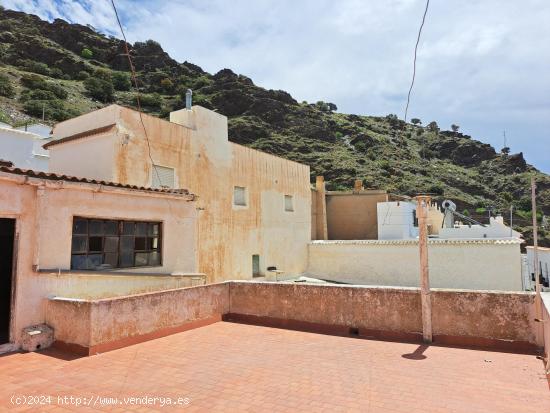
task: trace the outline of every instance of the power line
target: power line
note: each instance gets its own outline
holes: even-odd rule
[[[136,73],[134,65],[129,51],[128,44],[117,10],[114,0],[111,0],[111,2],[116,18],[119,27],[124,40],[124,44],[125,50],[128,60],[131,72],[132,79],[136,93],[136,97],[137,107],[140,119],[144,132],[147,144],[148,150],[148,155],[158,180],[160,186],[162,186],[162,182],[158,171],[156,165],[153,160],[151,153],[151,148],[147,130],[142,117],[142,112],[140,100],[140,92]]]
[[[408,93],[406,106],[405,111],[404,120],[406,124],[411,93],[414,85],[416,73],[416,69],[417,53],[419,43],[422,31],[425,21],[429,6],[429,0],[427,0],[426,3],[425,9],[420,27],[418,33],[417,39],[414,51],[413,70],[413,74],[410,87]]]

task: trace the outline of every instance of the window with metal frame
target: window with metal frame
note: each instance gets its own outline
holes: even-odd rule
[[[74,217],[73,222],[71,257],[71,269],[80,270],[95,270],[115,268],[141,267],[146,266],[161,266],[161,252],[162,226],[161,222],[149,222],[99,219],[92,218]]]

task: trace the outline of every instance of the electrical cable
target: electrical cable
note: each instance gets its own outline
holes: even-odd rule
[[[153,160],[151,153],[151,148],[149,139],[147,131],[142,115],[142,110],[140,100],[140,92],[136,73],[134,65],[129,51],[128,44],[118,13],[114,0],[111,0],[111,2],[116,18],[119,27],[123,38],[126,55],[127,56],[131,72],[134,88],[136,92],[136,102],[141,124],[143,128],[147,144],[148,150],[148,155],[158,180],[160,186],[162,186],[162,182],[156,165]]]
[[[410,102],[410,98],[414,84],[416,75],[416,70],[417,52],[420,39],[422,31],[425,21],[429,6],[429,0],[427,0],[421,24],[419,29],[416,43],[414,51],[413,70],[413,74],[410,87],[408,93],[406,106],[405,110],[404,119],[405,123],[407,122],[407,118],[408,110]]]

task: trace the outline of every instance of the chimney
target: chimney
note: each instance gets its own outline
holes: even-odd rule
[[[186,108],[187,110],[191,110],[192,106],[192,91],[191,89],[187,89],[185,97],[186,97]]]

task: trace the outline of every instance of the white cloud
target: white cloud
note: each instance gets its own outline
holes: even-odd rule
[[[412,72],[413,47],[424,8],[424,0],[344,0],[336,2],[327,0],[276,1],[262,0],[205,0],[141,1],[117,0],[129,40],[156,39],[177,60],[194,62],[212,73],[227,67],[252,78],[255,83],[265,87],[286,90],[299,100],[335,102],[343,112],[372,114],[403,113],[406,95]],[[524,151],[528,160],[550,173],[550,77],[547,73],[550,62],[550,24],[550,3],[545,0],[526,0],[519,2],[492,0],[451,0],[431,3],[419,50],[416,82],[409,113],[426,121],[437,120],[444,129],[452,123],[461,124],[463,131],[501,148],[502,130],[506,129],[512,151]],[[3,0],[4,6],[34,13],[49,19],[58,16],[77,22],[91,24],[97,28],[118,35],[109,0],[51,1]]]

